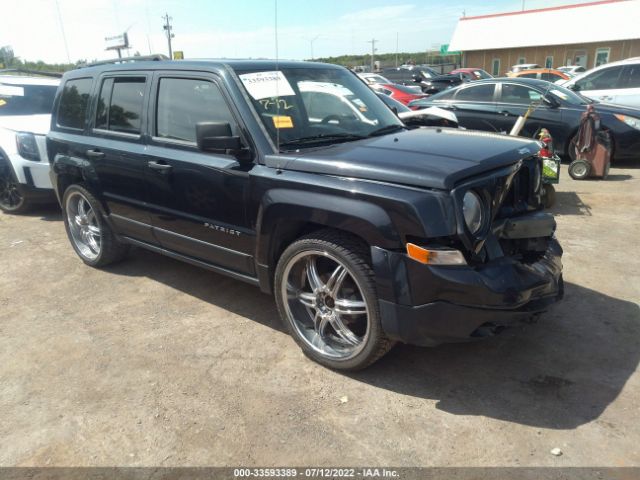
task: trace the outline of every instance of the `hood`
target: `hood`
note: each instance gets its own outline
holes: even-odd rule
[[[49,114],[40,114],[38,115],[34,115],[14,116],[10,115],[4,116],[0,116],[0,128],[3,128],[15,131],[28,132],[41,135],[45,135],[50,131],[51,115]]]
[[[308,172],[387,182],[420,187],[450,190],[462,180],[494,169],[510,165],[539,151],[539,144],[531,139],[481,132],[444,128],[421,128],[388,135],[288,154],[275,155],[266,157],[267,166],[287,170]]]

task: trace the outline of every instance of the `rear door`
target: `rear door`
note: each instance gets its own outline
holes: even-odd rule
[[[622,74],[620,78],[620,88],[611,102],[633,107],[640,108],[640,63],[625,66]]]
[[[108,208],[111,219],[121,234],[150,243],[156,243],[152,233],[147,201],[147,182],[143,135],[146,128],[146,115],[152,75],[148,72],[140,71],[121,73],[105,73],[98,78],[95,92],[97,97],[90,121],[91,146],[85,153],[87,161],[93,164],[101,194]]]
[[[461,126],[468,129],[497,131],[496,118],[496,106],[494,97],[495,89],[495,83],[484,83],[482,84],[473,84],[457,89],[454,94],[452,101],[444,103],[444,105],[437,105],[455,112]]]
[[[153,84],[153,101],[148,117],[150,136],[145,157],[145,168],[149,186],[149,200],[154,232],[163,248],[236,272],[253,275],[255,271],[252,254],[253,232],[247,223],[245,208],[248,196],[249,176],[253,163],[240,162],[233,156],[223,153],[204,152],[197,148],[195,132],[197,122],[229,122],[234,135],[241,135],[239,119],[218,79],[212,74],[193,72],[156,72]]]

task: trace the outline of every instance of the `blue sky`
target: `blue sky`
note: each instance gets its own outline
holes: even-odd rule
[[[16,55],[26,59],[59,62],[70,60],[111,58],[114,52],[104,52],[104,38],[128,29],[133,51],[167,53],[166,39],[163,34],[161,15],[167,12],[173,17],[175,50],[184,50],[186,58],[221,57],[275,57],[275,0],[57,0],[66,39],[66,49],[55,0],[3,0],[3,11],[11,13],[11,20],[0,25],[0,46],[12,45]],[[396,37],[400,51],[423,51],[449,41],[459,17],[465,12],[467,16],[521,10],[523,0],[464,1],[454,0],[316,0],[278,0],[279,58],[302,59],[311,57],[311,45],[315,57],[368,52],[372,46],[366,41],[376,38],[379,53],[396,52]],[[587,2],[574,0],[525,0],[526,9]]]

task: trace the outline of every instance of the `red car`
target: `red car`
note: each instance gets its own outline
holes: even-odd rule
[[[422,93],[420,88],[415,89],[403,85],[395,84],[376,84],[369,86],[376,91],[387,95],[405,105],[414,100],[428,97],[428,95]]]
[[[477,80],[484,79],[493,78],[491,75],[482,69],[476,68],[458,68],[450,72],[451,75],[462,74],[466,80]]]

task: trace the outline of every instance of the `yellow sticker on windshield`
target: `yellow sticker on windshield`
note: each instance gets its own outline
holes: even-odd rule
[[[274,116],[273,119],[274,126],[278,129],[283,129],[292,128],[294,127],[291,116]]]
[[[2,106],[6,104],[6,101],[2,99],[0,99],[0,106]]]

